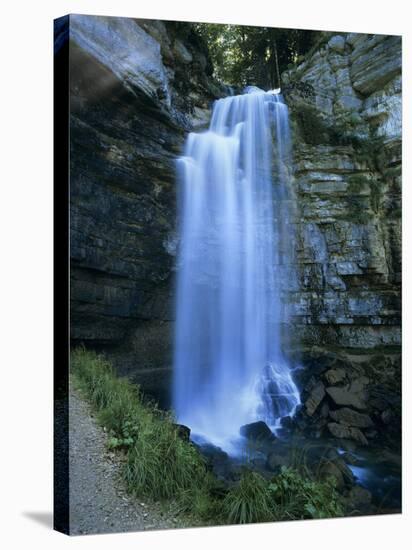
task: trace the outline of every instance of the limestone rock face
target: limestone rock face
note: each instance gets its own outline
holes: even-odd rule
[[[358,35],[352,39],[349,35],[348,40],[354,47],[350,57],[350,73],[354,89],[364,95],[368,95],[377,90],[381,89],[396,76],[398,76],[401,70],[401,37],[397,36],[373,35]]]
[[[70,39],[75,43],[85,52],[92,56],[114,74],[121,82],[124,87],[132,91],[142,92],[156,100],[160,97],[170,106],[170,95],[165,67],[162,60],[160,43],[153,38],[138,25],[133,19],[117,17],[92,17],[81,15],[71,15],[70,20]]]
[[[84,343],[107,351],[121,373],[129,375],[161,399],[170,383],[173,325],[173,278],[176,248],[176,157],[181,154],[187,131],[208,123],[211,103],[224,91],[212,80],[205,50],[188,25],[117,17],[70,16],[70,132],[71,187],[70,192],[71,242],[71,338],[73,344]]]
[[[326,352],[333,350],[343,372],[335,378],[335,372],[325,373],[324,378],[330,387],[326,389],[329,399],[339,399],[338,406],[352,406],[364,410],[380,403],[372,394],[390,395],[393,402],[399,399],[401,320],[400,293],[401,267],[401,109],[402,88],[401,67],[401,38],[396,36],[337,33],[324,33],[318,47],[298,66],[283,74],[283,91],[290,110],[294,141],[294,164],[291,168],[292,188],[297,206],[295,218],[296,262],[299,275],[298,285],[290,285],[285,299],[292,320],[287,332],[292,346],[317,358],[319,350]],[[369,390],[372,395],[354,398],[355,392],[333,385],[346,383],[345,376],[354,365],[370,378]],[[386,369],[377,365],[376,356],[391,366]]]

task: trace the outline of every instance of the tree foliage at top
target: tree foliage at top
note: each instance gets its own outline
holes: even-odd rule
[[[320,33],[315,31],[221,24],[205,24],[201,23],[195,25],[196,31],[207,43],[214,69],[214,74],[217,79],[228,84],[237,86],[254,85],[266,89],[280,88],[280,74],[291,64],[295,64],[300,56],[307,52],[315,42]]]

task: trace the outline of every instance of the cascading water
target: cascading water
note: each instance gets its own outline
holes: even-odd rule
[[[215,103],[209,131],[188,135],[184,156],[178,160],[181,180],[180,247],[178,264],[174,374],[174,407],[179,421],[189,426],[193,432],[227,449],[243,424],[262,419],[274,428],[281,417],[293,413],[300,400],[289,366],[281,350],[281,323],[285,321],[280,295],[281,265],[289,263],[287,240],[290,229],[288,207],[285,163],[290,149],[288,110],[280,94],[249,88],[245,94],[219,100]]]

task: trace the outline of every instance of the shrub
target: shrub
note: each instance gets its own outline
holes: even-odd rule
[[[278,520],[339,517],[343,515],[343,511],[333,478],[323,481],[317,481],[304,477],[295,470],[289,468],[283,467],[281,473],[273,479],[269,486],[269,490],[273,500],[274,514]]]
[[[169,499],[178,497],[180,492],[202,482],[206,472],[205,464],[202,458],[194,446],[180,438],[175,427],[168,419],[160,419],[154,419],[141,425],[137,440],[129,452],[127,463],[125,467],[125,478],[131,492],[146,495],[156,499]]]
[[[273,514],[272,497],[268,483],[260,474],[251,471],[245,470],[238,484],[233,486],[223,500],[222,509],[223,514],[228,523],[234,523],[238,524],[253,523],[274,520]]]

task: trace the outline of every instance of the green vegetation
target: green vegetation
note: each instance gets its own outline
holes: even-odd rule
[[[106,427],[110,434],[109,445],[113,447],[124,447],[127,452],[127,459],[124,471],[124,476],[130,491],[158,499],[167,499],[176,496],[179,492],[202,482],[206,472],[204,460],[194,447],[181,439],[170,415],[159,410],[154,404],[145,402],[137,386],[124,379],[120,379],[116,377],[110,364],[102,357],[81,348],[72,352],[71,361],[71,369],[77,383],[87,396],[97,411],[99,422]]]
[[[359,194],[365,189],[367,189],[370,184],[370,178],[363,174],[352,174],[347,178],[348,184],[348,192],[354,195]]]
[[[336,130],[330,127],[319,113],[315,107],[304,103],[300,103],[294,107],[293,111],[302,138],[305,143],[313,145],[328,144],[337,140]]]
[[[302,476],[298,471],[287,468],[282,468],[281,474],[274,478],[269,487],[270,492],[273,497],[275,512],[278,518],[284,520],[291,519],[295,519],[339,517],[344,515],[344,511],[335,488],[335,484],[333,478],[329,478],[325,481],[321,482]]]
[[[268,521],[274,518],[273,500],[271,495],[270,486],[262,476],[255,472],[245,470],[238,484],[234,486],[232,490],[228,492],[223,501],[223,511],[229,523],[241,524]]]
[[[195,25],[195,30],[207,45],[214,69],[214,76],[225,83],[237,86],[255,85],[265,89],[280,87],[280,74],[290,65],[295,65],[302,60],[302,55],[308,51],[319,36],[319,32],[293,29],[282,29],[267,27],[257,27],[237,25],[211,24],[200,23]]]
[[[318,481],[309,478],[307,473],[300,473],[296,470],[283,468],[280,474],[269,480],[245,467],[238,482],[229,487],[215,477],[194,445],[182,438],[172,416],[162,411],[153,403],[145,400],[138,387],[125,379],[118,378],[107,360],[93,352],[78,348],[71,353],[71,373],[74,383],[90,402],[96,412],[99,423],[105,427],[109,433],[108,446],[122,453],[124,460],[123,476],[131,494],[141,495],[160,501],[174,502],[179,511],[204,524],[248,523],[253,522],[342,516],[343,512],[332,480]]]
[[[353,145],[361,140],[355,135],[354,131],[359,121],[355,115],[350,114],[340,117],[339,123],[332,126],[328,122],[326,118],[319,113],[315,106],[303,102],[293,105],[293,116],[297,123],[301,137],[305,143],[312,145]]]

